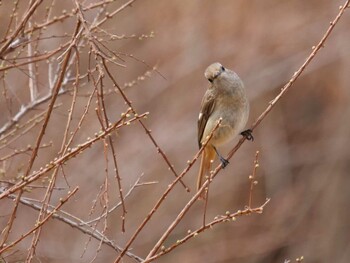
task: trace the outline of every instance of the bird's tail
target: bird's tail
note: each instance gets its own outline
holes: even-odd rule
[[[216,156],[216,154],[214,148],[211,146],[206,146],[202,154],[201,162],[197,182],[197,191],[201,188],[206,179],[206,176],[209,176],[211,165],[211,164],[214,160]],[[201,192],[200,199],[201,199],[205,200],[206,196],[206,192],[205,190]]]

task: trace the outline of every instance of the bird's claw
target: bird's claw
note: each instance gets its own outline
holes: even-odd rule
[[[219,156],[222,166],[223,170],[229,163],[230,162],[226,159],[220,156],[220,158]]]
[[[248,129],[246,130],[242,132],[241,131],[241,135],[245,137],[246,139],[250,141],[254,141],[254,138],[252,134],[252,130],[250,129]]]

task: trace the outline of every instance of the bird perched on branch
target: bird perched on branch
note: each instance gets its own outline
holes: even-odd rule
[[[224,169],[229,162],[219,154],[217,147],[230,141],[239,134],[243,135],[249,140],[254,140],[250,130],[244,130],[249,114],[249,103],[247,99],[243,83],[237,74],[233,71],[225,68],[219,63],[212,63],[205,71],[205,76],[211,84],[207,90],[203,98],[199,115],[198,126],[198,139],[199,149],[204,144],[221,118],[221,122],[219,126],[213,134],[210,140],[206,145],[203,152],[200,167],[197,184],[197,191],[199,190],[209,174],[212,163],[218,155]],[[203,191],[200,197],[206,199],[206,191]]]

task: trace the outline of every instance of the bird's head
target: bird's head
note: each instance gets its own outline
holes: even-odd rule
[[[207,67],[204,74],[207,79],[211,82],[212,82],[218,77],[226,70],[220,63],[216,62]]]

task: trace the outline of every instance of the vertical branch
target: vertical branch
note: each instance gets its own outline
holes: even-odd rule
[[[6,108],[8,113],[8,117],[9,119],[12,115],[12,100],[9,96],[7,86],[7,84],[5,80],[5,74],[3,74],[1,79],[3,84],[3,90],[2,94],[6,104]],[[1,140],[2,140],[4,136],[1,136],[0,134]]]
[[[123,191],[121,182],[121,178],[119,173],[117,160],[115,148],[114,147],[112,138],[109,135],[108,139],[110,147],[112,153],[113,161],[115,176],[117,182],[119,194],[119,197],[121,201],[122,207],[122,217],[121,215],[122,223],[122,232],[125,232],[125,220],[127,211],[126,208],[124,200]],[[98,110],[98,116],[100,120],[102,128],[102,129],[106,129],[103,127],[109,127],[109,121],[106,110],[104,98],[103,83],[104,73],[100,64],[97,65],[100,76],[98,83],[100,88],[98,94],[99,99],[98,100],[99,107]],[[104,118],[105,124],[102,123],[102,117]],[[94,49],[93,45],[91,49]]]
[[[11,33],[11,28],[13,21],[15,17],[15,15],[18,11],[18,8],[19,0],[15,0],[14,3],[14,7],[12,8],[12,12],[13,10],[11,17],[10,15],[10,20],[5,33],[5,34],[6,39],[9,33],[10,31]]]
[[[15,203],[15,205],[10,217],[5,227],[2,231],[1,233],[2,237],[0,243],[0,248],[4,247],[4,246],[6,243],[13,225],[14,221],[16,217],[18,206],[18,205],[20,201],[20,195],[18,195],[14,201]],[[23,191],[19,192],[22,193],[22,192]]]
[[[114,167],[115,177],[118,184],[119,196],[121,201],[122,207],[122,217],[121,215],[122,221],[122,232],[125,232],[125,219],[127,211],[126,208],[124,200],[122,187],[121,184],[121,180],[118,169],[116,154],[113,144],[113,141],[111,137],[109,135],[109,142],[113,157],[113,161]]]
[[[28,76],[29,85],[30,97],[30,101],[33,102],[36,100],[38,91],[37,88],[36,76],[35,71],[35,67],[34,63],[28,63],[28,72],[29,78]],[[29,61],[34,55],[33,48],[33,44],[31,40],[32,40],[33,36],[30,34],[29,36],[27,50]],[[29,26],[31,25],[30,19],[28,22]]]
[[[36,158],[41,141],[45,133],[51,114],[61,86],[63,80],[66,72],[68,63],[71,53],[72,47],[70,47],[67,52],[63,61],[60,72],[59,76],[55,84],[52,95],[44,121],[42,128],[40,132],[36,141],[36,145],[31,156],[27,169],[25,173],[25,177],[27,177],[33,165]],[[78,21],[76,26],[76,30],[74,36],[75,38],[75,36],[78,31],[80,26],[80,22]]]
[[[252,206],[252,197],[254,185],[255,185],[259,182],[255,180],[256,178],[256,173],[257,169],[259,166],[259,159],[258,161],[259,155],[259,151],[256,151],[254,163],[253,168],[252,174],[250,175],[249,176],[250,183],[250,187],[248,203],[248,208],[251,208]]]
[[[60,157],[67,152],[68,146],[66,143],[71,122],[73,114],[76,101],[77,91],[77,87],[79,84],[79,56],[77,50],[75,49],[77,54],[76,65],[76,77],[74,85],[74,89],[72,101],[67,120],[67,122],[64,134],[61,145],[61,148],[58,154]],[[58,172],[60,167],[58,165],[54,170],[51,176],[51,180],[49,181],[43,201],[43,205],[42,206],[37,220],[38,222],[43,219],[46,214],[53,190],[55,186]],[[28,252],[27,259],[25,259],[30,263],[35,253],[35,251],[41,232],[42,228],[39,228],[34,234],[32,241],[31,246]]]
[[[43,124],[38,136],[33,150],[26,170],[23,178],[27,178],[32,168],[38,152],[41,142],[46,130],[48,123],[50,119],[53,108],[58,95],[61,84],[64,78],[71,52],[71,47],[67,52],[61,67],[61,71],[54,88],[51,100],[48,106],[48,109],[45,116]],[[16,214],[19,203],[20,198],[23,193],[23,188],[21,188],[19,192],[18,197],[15,202],[14,207],[11,218],[15,219],[15,214]],[[8,227],[6,231],[10,232],[12,227],[13,221],[9,221]],[[31,7],[35,6],[42,1],[36,1]],[[76,32],[77,32],[80,26],[80,22],[77,23]],[[9,235],[5,233],[5,237]],[[1,50],[0,53],[1,55]]]
[[[101,123],[102,129],[105,130],[109,125],[109,121],[106,110],[104,99],[103,85],[103,81],[104,73],[100,64],[97,65],[99,73],[99,81],[94,85],[100,85],[100,89],[97,88],[98,92],[98,104],[99,106],[97,114],[99,119]],[[115,176],[117,180],[120,199],[122,203],[123,212],[122,217],[122,232],[125,232],[125,223],[126,209],[123,194],[121,180],[118,169],[116,154],[111,137],[108,138],[113,157],[113,161],[115,169]],[[100,57],[104,64],[104,58],[100,53],[98,49],[97,44],[95,43],[90,31],[89,27],[88,27],[81,7],[77,0],[74,0],[75,4],[78,11],[78,16],[86,32],[88,39],[90,43],[90,51],[94,52],[96,56]],[[103,117],[105,124],[103,124],[102,117]],[[89,57],[89,64],[90,62],[90,55]]]

